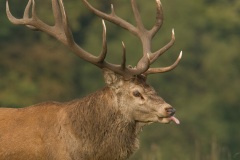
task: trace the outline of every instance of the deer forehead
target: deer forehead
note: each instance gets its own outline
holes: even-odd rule
[[[136,91],[136,90],[142,93],[155,94],[156,94],[156,92],[153,87],[152,87],[149,85],[144,81],[140,79],[141,80],[137,79],[133,79],[131,80],[124,80],[122,84],[122,87],[121,88],[128,91],[133,92],[131,91]]]

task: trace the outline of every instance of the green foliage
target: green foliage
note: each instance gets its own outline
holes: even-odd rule
[[[160,75],[149,76],[149,83],[153,85],[162,97],[177,109],[177,117],[182,121],[181,125],[163,125],[157,124],[146,127],[141,135],[141,148],[131,159],[153,160],[158,159],[179,160],[236,160],[240,158],[240,130],[239,126],[240,102],[240,78],[239,74],[240,64],[239,46],[240,38],[240,1],[236,0],[227,1],[221,0],[204,1],[178,0],[162,0],[165,18],[164,25],[154,39],[152,49],[157,50],[171,39],[171,29],[175,28],[176,40],[175,46],[159,59],[153,66],[166,66],[172,63],[176,58],[178,53],[183,50],[183,58],[178,68],[171,72]],[[75,56],[66,48],[45,34],[31,31],[25,27],[12,25],[7,19],[5,13],[5,1],[0,1],[0,25],[0,106],[21,107],[48,100],[66,101],[86,95],[102,87],[103,83],[100,70]],[[64,1],[76,41],[85,49],[96,55],[100,53],[102,31],[101,20],[87,10],[81,0]],[[118,64],[122,53],[121,41],[125,42],[127,50],[127,63],[134,66],[141,55],[141,47],[138,39],[124,30],[107,22],[108,54],[107,60]],[[98,9],[110,12],[110,3],[113,3],[117,14],[130,22],[135,24],[129,1],[112,1],[103,0],[95,1],[91,1]],[[150,1],[138,0],[144,24],[149,28],[153,25],[155,18],[154,0]],[[53,19],[50,2],[37,0],[37,11],[41,18],[49,24],[53,24]],[[27,0],[9,0],[14,15],[21,17]]]

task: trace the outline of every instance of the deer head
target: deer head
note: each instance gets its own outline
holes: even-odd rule
[[[104,75],[105,81],[109,88],[113,91],[116,96],[117,102],[120,109],[122,113],[128,121],[133,121],[133,120],[142,126],[152,122],[169,123],[171,120],[178,124],[180,123],[178,119],[174,117],[175,109],[170,105],[163,100],[156,92],[153,88],[146,83],[146,77],[139,75],[128,80],[125,80],[122,76],[115,73],[109,70],[104,70]]]
[[[40,20],[36,14],[35,7],[35,0],[29,0],[24,12],[23,19],[16,19],[10,12],[8,0],[6,4],[8,18],[12,23],[25,25],[31,29],[42,31],[54,37],[73,51],[78,56],[88,62],[104,70],[105,81],[107,85],[117,97],[118,105],[121,109],[121,112],[125,113],[126,118],[142,123],[156,122],[167,123],[171,121],[180,122],[174,117],[175,109],[168,104],[160,97],[157,94],[152,87],[146,84],[146,77],[151,74],[167,72],[175,68],[178,64],[182,56],[182,51],[176,61],[171,65],[167,67],[152,68],[149,66],[153,63],[174,44],[175,38],[174,30],[173,29],[170,42],[158,50],[153,52],[151,48],[151,43],[153,38],[161,27],[163,23],[163,17],[162,6],[160,0],[155,0],[157,8],[156,15],[156,21],[153,27],[149,31],[143,25],[139,11],[137,7],[136,0],[131,0],[131,4],[136,23],[136,26],[133,25],[116,15],[114,9],[113,5],[111,5],[111,13],[107,14],[95,8],[86,0],[83,1],[87,8],[102,19],[103,33],[103,41],[102,50],[99,56],[95,56],[80,47],[75,41],[72,34],[62,0],[52,0],[52,6],[55,22],[54,26],[50,26]],[[126,51],[124,43],[122,42],[123,51],[122,62],[119,64],[113,64],[105,60],[107,53],[106,26],[104,20],[106,20],[115,24],[127,30],[141,40],[143,54],[135,67],[127,66],[126,63]]]

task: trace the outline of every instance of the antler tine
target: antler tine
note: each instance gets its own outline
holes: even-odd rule
[[[98,62],[103,62],[106,57],[107,53],[107,47],[106,32],[106,26],[104,20],[102,20],[103,31],[102,36],[103,39],[102,44],[102,51],[98,57],[97,63]]]
[[[178,58],[177,59],[171,66],[158,68],[149,68],[144,74],[146,75],[156,73],[160,73],[167,72],[172,70],[177,66],[180,61],[182,57],[182,51],[181,51]],[[156,53],[150,55],[150,60],[151,62],[150,61],[151,64],[155,62],[159,56],[160,56],[168,50],[168,49],[172,47],[175,41],[175,36],[174,29],[172,29],[172,37],[169,43],[167,44],[159,50],[155,52]]]
[[[14,24],[26,24],[30,21],[29,14],[32,3],[33,3],[34,3],[35,2],[33,0],[29,0],[27,5],[24,11],[23,19],[18,19],[13,16],[10,11],[9,7],[8,0],[6,2],[6,10],[7,16],[11,23],[12,22]],[[37,28],[31,25],[25,25],[31,29],[35,30]],[[32,14],[33,14],[35,10],[33,9],[32,10]],[[34,8],[34,4],[33,4],[33,6]]]
[[[150,29],[150,34],[151,34],[153,38],[155,35],[161,27],[163,23],[163,12],[162,5],[160,0],[156,0],[157,7],[156,20],[155,24],[151,30]]]
[[[35,1],[33,0],[29,0],[27,5],[24,11],[24,13],[23,18],[19,19],[14,17],[11,13],[9,7],[8,0],[6,2],[6,11],[8,19],[14,24],[22,25],[26,25],[28,27],[33,30],[41,30],[53,36],[56,31],[50,26],[46,24],[39,19],[36,14],[35,7]],[[31,18],[29,13],[32,6],[32,11]]]
[[[137,29],[143,32],[146,30],[142,22],[140,14],[137,8],[136,0],[131,0],[132,7],[135,19],[137,25]],[[142,33],[140,32],[137,33],[140,34]],[[140,36],[142,35],[138,35]]]
[[[126,69],[126,48],[124,42],[122,41],[123,54],[121,67],[123,71],[124,70]]]
[[[147,75],[151,74],[162,73],[170,71],[177,67],[177,66],[179,63],[182,57],[182,51],[181,51],[177,59],[171,66],[158,68],[150,68],[143,74],[147,76]]]
[[[155,62],[157,59],[159,57],[174,45],[175,39],[175,34],[174,29],[172,29],[172,33],[171,40],[168,42],[170,43],[168,43],[163,47],[154,53],[150,55],[151,64]]]
[[[137,30],[138,35],[137,35],[141,41],[143,49],[143,55],[145,56],[150,53],[151,53],[151,42],[152,36],[150,35],[149,37],[149,33],[144,26],[142,22],[141,16],[138,10],[137,3],[136,5],[136,0],[131,0],[132,8],[134,15],[137,26],[136,28]]]
[[[23,17],[26,19],[30,18],[29,17],[29,14],[31,6],[32,4],[32,15],[36,15],[34,14],[35,12],[35,2],[33,1],[29,1],[25,9]],[[37,28],[33,26],[29,25],[26,25],[27,27],[33,30],[37,30]]]
[[[33,3],[35,2],[31,0],[29,1],[28,2],[28,3],[24,11],[24,13],[23,17],[25,18],[29,18],[29,14],[32,3]],[[34,11],[35,10],[32,10],[32,15]],[[7,1],[8,3],[8,0]],[[34,6],[35,6],[35,5],[34,4]]]
[[[83,0],[84,3],[90,11],[91,11],[95,14],[102,18],[118,25],[136,35],[137,35],[137,31],[135,27],[133,25],[126,21],[116,15],[114,9],[113,5],[111,5],[111,13],[109,14],[107,14],[98,10],[91,5],[88,1],[89,0]]]
[[[55,22],[55,26],[60,27],[61,27],[62,23],[62,18],[58,18],[61,17],[62,17],[62,8],[61,10],[57,9],[61,7],[59,7],[59,2],[55,0],[52,0],[52,9]]]

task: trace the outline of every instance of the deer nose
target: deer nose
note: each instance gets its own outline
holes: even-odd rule
[[[165,109],[166,111],[169,115],[169,116],[173,116],[175,114],[176,110],[175,109],[171,107],[172,108],[167,108]]]

